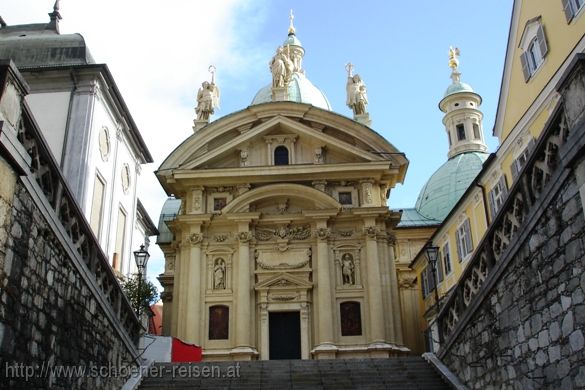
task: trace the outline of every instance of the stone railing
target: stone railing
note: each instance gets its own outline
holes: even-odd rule
[[[538,200],[543,194],[549,182],[560,165],[560,149],[567,141],[569,135],[566,116],[560,103],[544,131],[541,135],[532,154],[519,174],[511,188],[508,196],[474,253],[454,290],[450,293],[441,309],[438,317],[439,331],[444,342],[441,346],[442,351],[449,346],[456,330],[466,323],[465,318],[471,315],[470,306],[477,304],[475,299],[480,291],[485,288],[484,283],[496,265],[509,256],[510,248],[524,231],[523,226],[528,218],[538,206]]]
[[[123,291],[107,259],[77,203],[35,122],[26,104],[22,102],[21,111],[14,107],[14,112],[22,112],[17,127],[13,128],[6,123],[0,127],[0,141],[5,149],[9,145],[8,157],[13,159],[18,167],[21,180],[38,204],[45,217],[54,227],[61,245],[69,255],[74,265],[85,280],[87,286],[104,309],[105,314],[126,344],[131,354],[135,354],[142,327],[129,301]],[[12,65],[4,67],[9,75],[16,73]],[[19,80],[16,75],[13,80]],[[12,81],[15,86],[18,81]]]

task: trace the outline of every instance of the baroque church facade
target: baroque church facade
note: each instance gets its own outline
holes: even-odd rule
[[[408,161],[402,153],[369,126],[365,85],[348,67],[348,104],[354,113],[354,120],[332,112],[326,97],[305,77],[302,65],[304,50],[296,35],[291,19],[288,36],[271,61],[272,83],[259,91],[249,107],[208,124],[208,117],[215,107],[214,82],[204,84],[199,94],[195,132],[173,151],[155,173],[167,193],[176,195],[163,206],[158,243],[165,254],[165,271],[159,278],[164,288],[164,332],[203,347],[204,360],[289,359],[324,359],[354,357],[386,357],[409,352],[404,343],[395,258],[395,229],[401,214],[389,209],[387,203],[391,190],[404,180]]]

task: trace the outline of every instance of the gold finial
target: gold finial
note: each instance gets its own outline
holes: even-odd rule
[[[291,8],[289,16],[290,22],[289,28],[288,30],[288,34],[295,34],[295,28],[293,24],[294,16],[293,11]]]
[[[449,54],[449,66],[452,70],[453,72],[457,72],[457,67],[458,69],[459,62],[458,58],[460,54],[460,52],[459,48],[454,48],[450,45]]]

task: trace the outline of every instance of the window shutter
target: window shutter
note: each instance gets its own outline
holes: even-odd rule
[[[450,261],[450,253],[449,244],[448,242],[444,245],[443,250],[444,256],[444,265],[445,275],[450,274],[452,270],[451,264]]]
[[[495,203],[494,194],[494,189],[492,189],[489,194],[490,209],[492,222],[496,215]]]
[[[442,265],[443,261],[442,262],[443,256],[443,255],[440,251],[439,256],[439,258],[437,262],[437,273],[438,278],[437,278],[439,283],[443,281],[444,277],[443,269]]]
[[[435,275],[433,275],[433,271],[431,266],[427,267],[427,276],[429,287],[428,291],[429,293],[435,289]]]
[[[547,42],[546,44],[546,39],[542,25],[538,26],[537,34],[538,44],[539,42],[541,54],[543,59],[545,58],[548,51]]]
[[[572,20],[574,16],[572,8],[570,2],[572,1],[570,0],[562,0],[564,12],[566,17],[567,23],[568,23]]]
[[[503,200],[507,197],[508,191],[505,174],[500,177],[499,183],[500,189],[502,193],[502,198]]]
[[[421,276],[422,281],[421,282],[422,286],[422,290],[423,298],[425,298],[428,294],[428,285],[427,268],[426,268],[422,271]]]
[[[522,68],[524,76],[525,82],[528,82],[531,76],[531,74],[528,62],[527,53],[523,52],[520,57],[521,61]]]
[[[462,260],[461,243],[460,230],[457,230],[456,235],[456,243],[458,258],[459,262],[463,261]]]
[[[511,168],[512,176],[514,180],[517,178],[519,172],[518,169],[517,164],[515,159],[512,163]]]
[[[466,245],[466,252],[467,254],[472,252],[473,248],[471,232],[469,219],[467,219],[464,224],[465,233],[467,238],[465,241]]]

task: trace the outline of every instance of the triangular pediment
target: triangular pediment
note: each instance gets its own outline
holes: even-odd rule
[[[255,289],[258,290],[283,289],[311,289],[313,284],[304,280],[289,273],[283,272],[267,279],[256,285]]]
[[[390,161],[395,166],[407,165],[407,161],[401,153],[385,139],[373,130],[344,116],[306,105],[287,102],[251,107],[213,122],[199,130],[175,149],[158,170],[216,168],[240,166],[240,151],[256,154],[257,150],[263,155],[268,153],[268,140],[264,138],[282,135],[295,137],[295,155],[297,164],[314,163],[315,149],[322,148],[325,154],[325,162],[344,163],[379,161]],[[271,165],[254,156],[248,159],[248,166]],[[262,150],[253,148],[263,144]]]
[[[272,165],[268,154],[272,145],[285,145],[290,149],[294,149],[293,163],[301,164],[314,163],[316,149],[320,148],[324,154],[328,153],[333,156],[336,163],[349,163],[375,161],[381,160],[381,157],[362,147],[354,145],[355,139],[341,131],[333,132],[336,136],[324,133],[320,130],[285,116],[278,115],[249,130],[237,135],[232,131],[217,136],[216,142],[207,144],[203,148],[204,152],[194,153],[189,160],[182,163],[181,168],[186,169],[235,167],[241,164],[241,151],[247,153],[246,159],[249,166]]]

